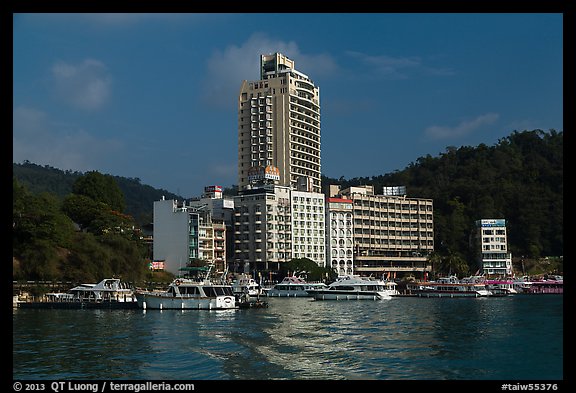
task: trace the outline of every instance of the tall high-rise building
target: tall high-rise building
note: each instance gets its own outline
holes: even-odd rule
[[[260,81],[243,81],[240,90],[238,104],[238,183],[240,191],[251,187],[250,173],[271,166],[278,168],[279,174],[278,185],[293,188],[304,181],[308,182],[311,192],[321,192],[320,106],[319,97],[319,87],[306,75],[296,70],[294,61],[279,53],[261,56]]]

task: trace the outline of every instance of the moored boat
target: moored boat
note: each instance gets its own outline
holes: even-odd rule
[[[28,308],[121,308],[123,309],[138,308],[137,302],[134,289],[127,284],[116,278],[107,278],[96,284],[91,283],[87,284],[81,284],[63,293],[46,293],[41,301],[27,302],[19,302],[17,307]]]
[[[411,283],[407,285],[407,289],[410,293],[420,297],[447,297],[451,298],[458,297],[485,297],[493,295],[491,291],[486,288],[486,284],[483,282],[470,282],[472,281],[463,282],[452,276],[449,277],[441,278],[436,281],[420,282]]]
[[[162,291],[154,290],[150,291],[146,290],[137,290],[136,295],[138,306],[143,309],[203,309],[207,310],[218,309],[231,309],[238,308],[234,294],[231,285],[223,284],[216,284],[207,279],[200,281],[188,278],[177,278],[170,283],[167,289]]]
[[[499,279],[493,280],[487,279],[485,283],[487,289],[492,292],[492,296],[499,296],[497,295],[503,296],[516,294],[518,293],[514,286],[514,281],[507,279]]]
[[[345,276],[338,279],[326,288],[318,289],[309,289],[307,292],[316,300],[376,300],[389,299],[398,294],[395,282],[375,279],[371,277],[363,277],[354,275],[352,276]]]
[[[558,279],[546,280],[542,280],[532,281],[531,284],[524,293],[533,294],[563,294],[563,279],[557,280]]]
[[[302,278],[294,276],[289,276],[284,278],[281,282],[274,285],[265,292],[266,296],[271,297],[310,297],[308,290],[319,289],[324,289],[328,287],[326,284],[317,282],[307,282]]]
[[[262,288],[258,282],[253,278],[249,276],[243,275],[233,281],[232,286],[233,291],[236,297],[238,298],[244,295],[253,296],[259,296],[263,294]]]

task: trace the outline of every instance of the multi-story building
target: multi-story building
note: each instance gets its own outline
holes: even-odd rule
[[[222,186],[213,185],[204,187],[204,192],[200,198],[193,198],[188,201],[188,205],[193,207],[205,209],[209,211],[213,222],[223,222],[226,228],[224,243],[224,247],[221,248],[222,238],[218,238],[215,249],[217,251],[216,258],[219,269],[221,264],[224,265],[227,261],[232,259],[234,249],[233,236],[234,230],[233,225],[234,203],[233,198],[223,196]],[[224,256],[221,256],[222,250],[224,250]],[[220,235],[219,231],[215,234]]]
[[[480,273],[488,277],[509,277],[513,274],[511,253],[508,252],[506,223],[506,219],[483,219],[476,221],[476,226],[477,230],[476,235],[478,262]]]
[[[239,195],[234,198],[235,210],[235,255],[231,270],[235,273],[239,270],[245,272],[278,272],[283,264],[289,262],[293,259],[307,258],[315,262],[320,266],[325,266],[326,253],[325,248],[325,223],[324,194],[308,191],[311,185],[307,178],[301,176],[296,189],[278,185],[278,170],[271,165],[262,170],[252,170],[250,176],[253,183],[245,189],[239,191]]]
[[[255,188],[242,190],[238,196],[234,197],[235,212],[234,227],[234,242],[235,256],[230,270],[234,272],[240,271],[246,272],[278,271],[282,263],[289,262],[292,258],[292,234],[290,192],[290,188],[271,184]]]
[[[216,274],[224,272],[226,263],[225,254],[226,228],[223,220],[212,217],[210,211],[203,206],[199,207],[187,205],[185,201],[167,200],[154,201],[153,256],[154,261],[164,261],[165,270],[175,274],[180,274],[180,270],[196,260],[202,260],[209,264],[214,264]]]
[[[432,271],[427,257],[434,249],[433,212],[433,203],[432,199],[406,198],[405,187],[385,187],[381,195],[374,194],[373,186],[360,186],[348,188],[339,192],[338,197],[352,200],[353,208],[352,216],[353,220],[354,270],[355,274],[391,277],[400,277],[406,275],[412,275],[422,278],[426,272]]]
[[[325,242],[325,211],[324,194],[305,191],[291,190],[292,230],[292,256],[294,259],[307,258],[315,262],[320,266],[324,267],[326,259]]]
[[[353,200],[341,198],[329,197],[326,200],[326,242],[327,266],[331,267],[340,276],[350,275],[354,274],[353,245]]]
[[[251,171],[272,166],[278,169],[279,181],[280,186],[295,188],[302,175],[310,180],[312,192],[321,192],[320,133],[320,112],[319,89],[309,77],[296,70],[294,61],[279,53],[261,56],[260,81],[243,81],[240,90],[238,104],[238,182],[239,190],[245,189],[251,185],[250,175]]]

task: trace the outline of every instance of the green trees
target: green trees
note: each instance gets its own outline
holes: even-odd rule
[[[523,255],[533,257],[563,255],[563,132],[538,130],[513,132],[493,146],[481,144],[477,147],[463,146],[459,148],[447,147],[445,152],[434,158],[429,155],[419,158],[403,170],[381,176],[355,178],[348,180],[323,178],[323,185],[340,184],[342,188],[363,184],[373,185],[376,192],[380,192],[383,186],[405,185],[409,197],[430,198],[434,200],[435,248],[444,258],[456,253],[472,264],[474,250],[470,245],[470,239],[475,230],[475,221],[485,218],[504,218],[507,222],[507,230],[510,249],[513,255]]]
[[[82,195],[90,198],[96,202],[100,202],[106,204],[112,210],[123,212],[125,208],[125,203],[124,196],[118,185],[113,177],[109,175],[104,175],[96,171],[91,171],[80,177],[74,182],[72,192],[78,195]]]
[[[282,266],[281,274],[284,276],[291,275],[301,276],[305,277],[307,281],[322,281],[327,280],[331,281],[335,278],[336,274],[332,269],[319,266],[317,263],[307,258],[296,258]]]
[[[96,282],[106,277],[119,276],[125,280],[136,281],[142,278],[146,271],[145,255],[147,250],[140,239],[133,218],[121,212],[124,207],[124,197],[112,177],[91,172],[86,175],[78,177],[73,186],[74,193],[67,195],[62,202],[54,194],[44,193],[33,195],[13,177],[13,278],[32,280],[67,280],[87,282]],[[78,225],[78,231],[74,224]]]

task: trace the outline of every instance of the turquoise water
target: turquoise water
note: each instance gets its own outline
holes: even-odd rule
[[[307,298],[269,298],[269,308],[219,311],[197,310],[47,310],[17,309],[13,311],[13,380],[123,379],[136,380],[464,380],[563,380],[563,295],[517,295],[512,297],[446,299],[398,298],[382,301],[317,301]]]

